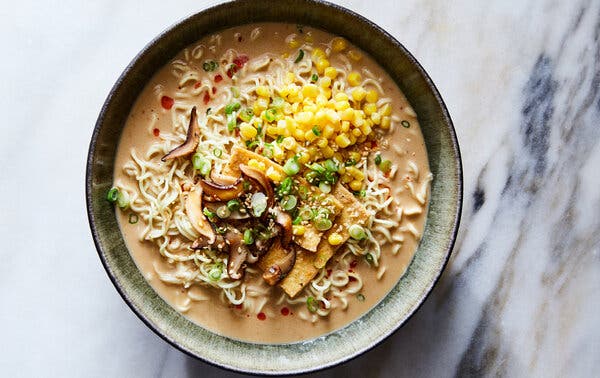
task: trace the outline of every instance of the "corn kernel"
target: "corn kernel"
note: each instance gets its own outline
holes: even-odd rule
[[[351,175],[347,174],[346,174],[342,176],[341,181],[344,183],[348,183],[352,181],[353,181],[353,177]]]
[[[356,143],[357,139],[357,137],[352,134],[349,134],[350,144],[350,145],[354,145]]]
[[[362,134],[361,130],[357,128],[355,128],[352,130],[352,134],[357,137],[361,136]]]
[[[269,98],[270,96],[269,90],[267,86],[262,86],[262,85],[256,87],[256,91],[257,95],[262,97]]]
[[[373,103],[368,103],[363,106],[363,110],[365,114],[369,116],[373,113],[376,112],[377,108],[375,104]]]
[[[355,162],[359,162],[361,160],[362,156],[359,152],[353,151],[349,153],[350,160],[351,159]]]
[[[362,182],[358,180],[352,180],[349,185],[352,190],[356,191],[360,191],[362,188]]]
[[[295,149],[297,146],[296,140],[293,137],[289,136],[291,137],[287,137],[282,140],[281,145],[284,148],[288,150],[295,150]]]
[[[271,166],[267,168],[266,173],[267,178],[268,178],[272,181],[277,183],[282,181],[284,178],[282,174],[276,170]]]
[[[316,67],[317,71],[319,74],[323,74],[324,70],[328,67],[330,66],[330,64],[329,60],[322,58],[324,59],[319,59],[316,63]]]
[[[287,52],[285,52],[281,54],[282,58],[287,59],[289,57],[289,53]]]
[[[289,48],[294,49],[298,48],[300,45],[300,43],[294,38],[292,38],[288,43]]]
[[[372,127],[367,123],[364,124],[364,125],[360,127],[362,134],[366,136],[371,134],[372,130]]]
[[[312,160],[312,158],[313,158],[317,155],[318,151],[317,147],[313,145],[311,145],[307,150]]]
[[[369,90],[366,95],[366,101],[370,103],[376,103],[379,97],[377,91],[373,90]]]
[[[337,69],[333,67],[327,67],[326,69],[325,67],[324,74],[325,76],[330,78],[331,79],[335,79],[335,78],[337,75]]]
[[[390,116],[392,112],[391,104],[387,103],[386,103],[379,109],[379,113],[383,116]]]
[[[381,128],[386,130],[390,128],[391,123],[391,119],[389,116],[385,116],[383,117],[382,117],[380,126]]]
[[[304,234],[306,230],[305,226],[301,225],[293,225],[292,228],[293,235],[299,236],[304,235]]]
[[[334,232],[329,235],[328,240],[329,244],[336,246],[336,245],[340,245],[343,241],[343,236],[336,232]]]
[[[318,147],[323,148],[327,146],[328,144],[328,143],[327,139],[323,138],[318,138],[316,143]]]
[[[243,123],[240,127],[240,134],[244,140],[249,140],[255,138],[257,134],[257,129],[251,125],[246,123]]]
[[[338,123],[340,122],[341,118],[337,112],[333,110],[328,110],[326,113],[326,117],[328,121],[334,124]]]
[[[339,111],[342,111],[350,108],[350,105],[348,101],[336,101],[334,108]]]
[[[345,39],[338,37],[337,37],[333,39],[331,43],[332,51],[335,52],[340,52],[346,49],[347,45]]]
[[[331,89],[327,88],[323,88],[325,89],[322,89],[322,94],[328,99],[332,98],[331,97],[332,92]]]
[[[300,153],[298,157],[298,162],[302,164],[305,164],[309,162],[310,160],[310,156],[308,152],[304,151]]]
[[[316,98],[316,105],[320,107],[321,107],[326,104],[328,100],[327,99],[323,94],[319,94]]]
[[[295,120],[300,124],[312,124],[313,120],[313,114],[314,113],[310,112],[300,111],[302,112],[298,112],[295,116]]]
[[[268,102],[269,101],[264,98],[260,97],[254,102],[253,107],[253,111],[256,116],[260,115],[262,111],[266,110],[268,106]]]
[[[296,140],[300,142],[304,142],[305,138],[305,130],[304,132],[301,128],[297,128],[292,132],[291,136],[292,134]]]
[[[346,168],[346,172],[356,179],[357,180],[363,180],[364,178],[364,173],[359,169],[354,166],[350,166]]]
[[[335,101],[348,101],[349,98],[347,94],[343,92],[338,92],[334,97]]]
[[[381,115],[377,112],[373,112],[375,113],[372,113],[370,118],[375,125],[379,125],[381,122]]]
[[[349,73],[347,77],[347,80],[349,84],[356,87],[357,86],[361,84],[361,76],[358,72],[352,71],[354,72]]]
[[[353,121],[355,117],[354,112],[355,111],[351,108],[346,108],[348,109],[343,110],[340,115],[342,120],[345,121]]]
[[[322,77],[319,81],[319,85],[323,88],[329,88],[331,85],[332,79],[326,76],[324,77]]]
[[[342,175],[346,172],[346,168],[344,166],[340,166],[337,172],[341,175]]]
[[[323,138],[329,139],[333,134],[335,130],[334,129],[331,125],[326,125],[323,129],[321,134]]]
[[[255,159],[250,159],[248,162],[248,166],[255,169],[265,172],[266,168],[265,164],[264,162],[260,162]]]
[[[360,52],[353,50],[349,50],[347,54],[349,58],[355,61],[360,61],[362,57],[362,55]]]
[[[294,73],[292,72],[288,72],[286,73],[285,82],[286,84],[290,84],[294,82],[295,82],[296,77]]]
[[[319,95],[319,90],[317,86],[313,84],[306,84],[302,89],[302,93],[304,97],[315,98]]]
[[[329,158],[333,157],[334,153],[334,150],[329,146],[325,146],[327,147],[322,148],[321,152],[322,152],[324,158]]]
[[[320,48],[315,48],[312,53],[312,55],[313,61],[321,59],[326,58],[326,55],[324,51]]]
[[[338,146],[342,148],[344,148],[350,145],[351,143],[351,141],[346,134],[339,134],[335,139],[335,141]]]
[[[305,132],[304,135],[305,140],[306,140],[310,142],[314,141],[317,137],[313,132],[312,130],[309,130]]]
[[[267,125],[266,132],[268,136],[274,137],[278,135],[278,128],[275,126],[273,126],[269,125],[268,127]]]
[[[273,146],[273,158],[276,160],[281,161],[285,156],[284,152],[278,144],[274,143]]]
[[[361,101],[365,98],[366,94],[366,90],[361,87],[357,87],[352,90],[352,98],[356,101]]]
[[[350,123],[347,121],[342,121],[340,129],[340,131],[344,132],[348,132],[350,128]]]
[[[360,143],[365,142],[367,138],[367,136],[363,134],[363,136],[362,134],[359,138],[358,136],[357,142]]]

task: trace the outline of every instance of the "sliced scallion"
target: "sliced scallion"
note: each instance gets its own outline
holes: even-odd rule
[[[374,159],[374,161],[376,165],[380,165],[382,161],[382,158],[380,154],[377,154]]]
[[[298,55],[294,61],[294,63],[298,63],[303,59],[304,55],[304,51],[301,49],[299,49],[298,54]]]
[[[383,160],[379,165],[380,170],[384,173],[386,173],[390,172],[392,163],[390,160]]]
[[[312,131],[314,135],[319,136],[320,136],[321,133],[317,125],[315,125],[312,127]]]
[[[235,111],[239,110],[241,106],[239,102],[234,102],[226,105],[224,110],[227,115],[231,114]]]
[[[358,301],[364,302],[365,300],[365,296],[363,294],[359,293],[356,296]]]
[[[223,264],[219,263],[220,264],[216,264],[209,270],[208,274],[209,278],[213,281],[219,281],[221,278],[223,271]]]
[[[114,203],[117,201],[119,194],[119,189],[115,187],[114,187],[110,189],[107,194],[107,200],[112,203]]]
[[[236,128],[237,127],[237,123],[235,115],[231,114],[227,115],[227,128],[229,132],[233,132]]]
[[[318,309],[318,303],[316,299],[314,297],[310,296],[309,296],[306,301],[307,308],[311,313],[315,313]]]
[[[130,214],[129,215],[128,221],[130,224],[134,224],[138,223],[139,219],[138,215],[134,213],[132,213]]]
[[[321,192],[327,194],[331,192],[331,185],[328,184],[324,182],[322,182],[319,184],[319,188]]]
[[[229,209],[227,205],[223,205],[219,207],[218,207],[216,211],[217,216],[222,219],[227,218],[231,215],[231,211]]]
[[[283,197],[280,203],[281,206],[284,210],[289,211],[293,210],[296,206],[297,204],[297,200],[296,196],[292,195],[288,195],[288,196]]]
[[[324,231],[329,230],[332,226],[332,221],[325,217],[318,217],[314,219],[313,218],[313,223],[316,229],[320,231]]]
[[[243,236],[243,240],[246,245],[250,245],[250,244],[254,243],[254,238],[253,233],[251,229],[246,229],[244,232]]]
[[[353,239],[358,240],[362,240],[368,237],[363,227],[357,224],[352,224],[348,229],[349,234]]]
[[[201,175],[205,176],[209,174],[211,170],[211,161],[200,154],[198,153],[197,153],[193,155],[192,160],[192,164],[194,168],[194,169],[198,170]]]
[[[119,194],[116,202],[118,207],[124,210],[128,208],[130,204],[130,198],[128,192],[124,191],[119,191]]]
[[[257,192],[252,195],[251,200],[251,206],[253,211],[253,215],[256,217],[260,217],[265,211],[267,207],[267,198],[265,194],[261,192]]]
[[[402,120],[404,121],[401,121],[401,125],[405,128],[410,128],[410,122],[406,120]]]
[[[311,77],[311,81],[312,83],[316,83],[318,80],[318,75],[315,73],[313,73]]]
[[[373,255],[371,253],[367,253],[365,256],[365,260],[371,265],[374,265],[375,263]]]
[[[239,210],[241,206],[240,201],[237,199],[233,199],[229,201],[228,201],[226,206],[229,210],[229,211],[233,212]]]
[[[220,158],[222,155],[222,150],[219,148],[215,148],[213,151],[213,155],[218,158]]]
[[[268,122],[272,122],[275,121],[277,114],[277,113],[276,109],[272,108],[270,108],[265,111],[265,118]]]
[[[300,171],[300,165],[299,165],[297,157],[293,157],[289,159],[288,159],[284,165],[283,168],[284,172],[289,176],[292,176],[296,174]]]
[[[212,219],[217,215],[209,209],[205,207],[203,210],[203,213],[207,218]]]

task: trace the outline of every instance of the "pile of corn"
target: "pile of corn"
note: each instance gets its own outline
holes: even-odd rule
[[[247,142],[256,138],[260,129],[265,135],[280,143],[272,143],[272,159],[280,163],[296,155],[299,163],[304,164],[320,160],[333,158],[342,163],[350,159],[357,163],[362,156],[351,147],[366,141],[376,128],[390,129],[392,108],[389,103],[378,106],[379,93],[375,90],[368,90],[362,86],[362,78],[359,72],[353,71],[343,77],[336,68],[331,66],[326,53],[320,48],[316,48],[303,59],[312,59],[315,72],[311,82],[302,86],[293,72],[287,72],[283,86],[279,88],[270,88],[266,86],[254,87],[257,98],[252,105],[254,116],[251,121],[240,124],[239,130],[241,139]],[[364,175],[360,169],[342,164],[339,172],[341,181],[347,184],[353,190],[360,190],[363,185]],[[346,41],[337,37],[331,43],[331,53],[343,53],[346,48]],[[345,80],[345,92],[332,93],[333,83],[337,80]],[[355,60],[361,60],[359,53],[346,50],[346,54]],[[297,43],[292,40],[290,46]]]

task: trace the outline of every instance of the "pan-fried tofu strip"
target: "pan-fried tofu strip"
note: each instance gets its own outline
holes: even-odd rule
[[[337,198],[342,204],[344,208],[336,220],[333,228],[328,230],[318,247],[317,254],[314,264],[318,268],[324,267],[337,250],[350,236],[348,230],[349,227],[354,224],[365,225],[369,215],[364,207],[354,196],[354,195],[338,183],[332,192],[333,196]],[[332,232],[336,232],[342,236],[342,241],[339,245],[333,246],[327,240],[329,236]]]
[[[329,234],[336,232],[342,236],[344,242],[350,237],[347,228],[353,224],[364,224],[368,218],[368,213],[362,204],[346,189],[341,184],[337,184],[332,192],[334,196],[340,200],[344,207],[340,214],[336,220],[336,225],[325,234],[318,246],[316,255],[304,250],[299,250],[296,259],[295,265],[284,280],[280,283],[280,287],[291,297],[295,296],[314,278],[321,268],[323,268],[343,243],[339,245],[333,246],[327,241]],[[284,255],[281,254],[276,257],[279,258]]]
[[[238,177],[242,174],[239,168],[239,164],[246,164],[253,159],[260,163],[264,164],[266,171],[270,169],[276,173],[273,177],[277,175],[283,177],[287,176],[282,166],[261,155],[239,147],[234,146],[229,164],[224,169],[223,174],[234,177]],[[294,242],[303,248],[315,253],[324,233],[316,229],[311,223],[305,226],[305,233],[301,236],[295,236]],[[332,209],[334,217],[340,212],[343,206],[333,195],[326,195],[323,200],[329,203],[328,208]],[[302,186],[309,188],[313,188],[312,191],[318,190],[301,177],[298,177],[294,179]]]

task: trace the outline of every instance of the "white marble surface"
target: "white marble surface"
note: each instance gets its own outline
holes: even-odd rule
[[[600,376],[600,38],[600,1],[571,0],[507,1],[384,0],[374,6],[372,1],[339,1],[383,26],[410,49],[434,79],[452,114],[463,152],[465,178],[465,204],[458,244],[441,282],[419,312],[402,329],[377,348],[350,363],[318,374],[322,376],[459,376],[482,375],[525,376]],[[149,40],[175,21],[206,6],[204,1],[84,2],[24,1],[0,3],[2,93],[0,104],[4,116],[0,128],[0,300],[0,376],[171,377],[233,375],[183,355],[148,330],[125,305],[103,271],[90,237],[84,205],[84,174],[86,153],[94,122],[107,93],[124,67]]]

